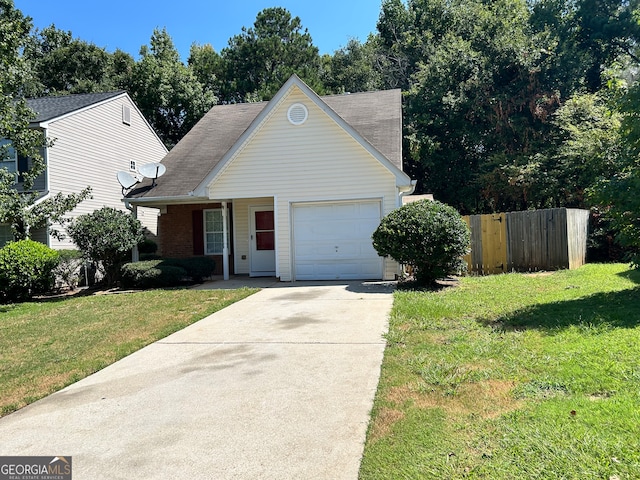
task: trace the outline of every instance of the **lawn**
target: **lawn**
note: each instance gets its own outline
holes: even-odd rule
[[[574,271],[527,275],[517,274],[462,278],[458,286],[432,292],[396,291],[387,346],[360,473],[360,479],[595,479],[616,480],[640,478],[640,272],[618,265],[588,265]]]
[[[154,290],[120,294],[71,297],[9,305],[0,305],[0,416],[16,410],[95,372],[147,345],[187,326],[257,291],[243,288],[236,290],[190,290],[186,289]]]

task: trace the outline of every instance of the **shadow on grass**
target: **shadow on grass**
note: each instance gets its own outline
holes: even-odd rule
[[[438,280],[433,284],[423,284],[416,281],[411,277],[407,279],[397,281],[397,289],[404,291],[431,292],[435,292],[458,286],[459,284],[459,280],[453,276]]]
[[[616,274],[619,276],[628,279],[633,282],[637,284],[640,284],[640,269],[630,269],[623,272]]]
[[[518,310],[497,318],[479,320],[482,324],[509,331],[531,329],[539,329],[551,334],[573,326],[580,326],[592,328],[634,328],[640,325],[640,287],[623,291],[602,293],[579,299],[537,305]],[[621,274],[626,276],[628,272]]]

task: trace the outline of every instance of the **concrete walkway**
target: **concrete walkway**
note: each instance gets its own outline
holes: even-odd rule
[[[267,288],[187,328],[149,346],[91,376],[0,420],[0,455],[73,456],[73,479],[124,479],[357,479],[369,415],[378,381],[388,316],[392,303],[392,286],[383,283],[311,284],[300,282],[293,284],[273,283]]]

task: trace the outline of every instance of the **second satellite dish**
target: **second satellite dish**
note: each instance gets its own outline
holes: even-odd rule
[[[152,186],[155,186],[155,180],[163,175],[166,171],[166,167],[161,163],[153,162],[155,163],[150,163],[143,165],[138,168],[139,173],[145,177],[153,179],[153,183]]]

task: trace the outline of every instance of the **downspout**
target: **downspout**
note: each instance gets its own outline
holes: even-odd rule
[[[402,197],[410,195],[414,192],[417,184],[417,180],[411,180],[410,185],[406,186],[398,187],[398,207],[402,207]]]

